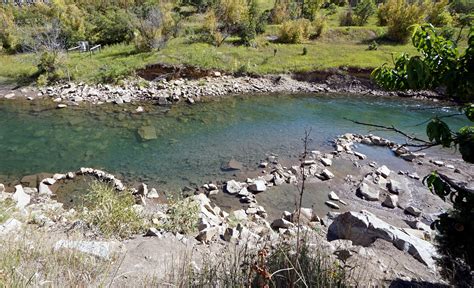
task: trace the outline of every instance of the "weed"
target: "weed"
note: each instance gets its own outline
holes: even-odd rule
[[[185,198],[187,199],[178,200],[170,199],[166,218],[164,221],[162,228],[167,231],[175,233],[192,234],[190,233],[196,232],[199,218],[199,207],[198,203],[192,200],[192,198]]]
[[[134,208],[135,200],[131,193],[125,192],[117,192],[111,185],[97,181],[92,183],[89,192],[84,198],[84,207],[81,216],[88,224],[97,227],[105,237],[127,238],[145,230],[145,221]]]
[[[11,200],[10,199],[6,199],[8,200],[0,201],[0,224],[4,222],[8,219],[9,219],[11,214],[12,214],[14,207],[14,206]]]

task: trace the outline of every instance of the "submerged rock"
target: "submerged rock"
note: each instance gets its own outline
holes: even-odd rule
[[[138,129],[138,133],[141,138],[141,140],[145,141],[157,139],[158,138],[157,135],[155,127],[151,126],[143,126]]]

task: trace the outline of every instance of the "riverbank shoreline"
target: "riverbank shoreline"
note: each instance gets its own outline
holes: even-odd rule
[[[141,77],[130,78],[114,85],[110,84],[90,84],[70,82],[44,87],[29,86],[15,89],[15,87],[3,87],[0,91],[0,99],[49,99],[56,103],[57,108],[65,108],[69,106],[77,106],[83,103],[99,104],[110,103],[119,104],[130,103],[150,103],[162,106],[167,106],[181,102],[192,104],[208,99],[230,95],[236,95],[280,93],[336,93],[364,95],[379,97],[400,97],[436,101],[450,101],[443,95],[434,91],[385,91],[377,87],[370,79],[370,71],[353,69],[349,71],[335,70],[313,71],[312,72],[261,76],[253,75],[249,76],[227,75],[219,71],[190,69],[184,70],[171,66],[173,70],[161,70],[157,73],[155,65],[137,72]]]

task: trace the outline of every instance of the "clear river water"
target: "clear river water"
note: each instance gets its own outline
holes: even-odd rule
[[[0,178],[9,178],[43,172],[61,172],[74,171],[81,167],[100,168],[128,179],[144,181],[152,181],[169,189],[191,184],[201,184],[207,181],[230,178],[232,172],[224,172],[220,167],[231,159],[241,162],[245,168],[254,169],[261,160],[271,153],[290,158],[295,157],[302,149],[301,139],[306,129],[312,128],[312,138],[311,149],[331,150],[331,142],[336,136],[347,132],[372,133],[403,141],[400,136],[351,123],[344,118],[386,125],[392,125],[423,137],[426,125],[421,123],[436,115],[445,115],[455,113],[456,109],[443,106],[439,104],[411,99],[337,95],[262,95],[225,97],[191,106],[186,104],[165,108],[145,104],[145,113],[138,114],[133,112],[137,106],[105,105],[59,109],[37,102],[0,101]],[[144,126],[155,128],[157,139],[143,141],[137,131]],[[461,116],[447,118],[448,122],[456,128],[466,124],[467,120]]]

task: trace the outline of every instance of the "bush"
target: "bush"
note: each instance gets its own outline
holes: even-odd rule
[[[324,1],[318,0],[306,0],[302,2],[301,15],[302,17],[312,21],[317,17],[317,14],[322,5]]]
[[[451,9],[455,11],[457,13],[462,13],[466,14],[473,13],[474,11],[474,1],[470,0],[453,0],[450,5]]]
[[[388,0],[387,4],[383,4],[388,6],[382,8],[387,18],[386,18],[388,29],[387,38],[394,41],[403,43],[407,41],[411,33],[409,30],[414,24],[421,23],[423,18],[425,7],[419,3],[414,3],[410,4],[405,0]]]
[[[371,0],[361,0],[357,5],[354,10],[355,20],[355,24],[359,26],[363,26],[364,25],[368,22],[368,18],[373,15],[376,11],[375,1]]]
[[[282,43],[290,43],[294,44],[301,43],[309,38],[311,30],[311,22],[306,19],[299,19],[297,20],[292,20],[284,22],[280,28],[278,41]]]
[[[311,24],[312,26],[312,30],[313,30],[310,36],[311,38],[315,38],[319,37],[323,34],[327,27],[327,24],[326,17],[322,16],[323,15],[318,15]]]
[[[99,229],[103,236],[107,237],[128,238],[133,235],[144,231],[145,226],[145,222],[134,208],[135,200],[132,194],[127,191],[121,192],[117,192],[111,185],[101,182],[96,181],[91,184],[89,192],[84,198],[84,208],[81,217],[86,223]]]
[[[327,10],[327,15],[333,15],[337,13],[337,5],[333,3],[330,3],[328,7],[326,8]]]
[[[441,0],[438,2],[432,2],[428,4],[426,21],[431,24],[439,27],[452,25],[453,19],[451,15],[448,10],[448,6],[449,4],[448,0]]]
[[[104,13],[96,12],[91,14],[90,21],[94,26],[91,32],[91,39],[93,43],[98,43],[104,45],[110,45],[125,42],[127,43],[133,40],[134,35],[133,26],[133,20],[131,15],[125,10],[115,8],[117,9],[107,9]]]
[[[198,203],[192,200],[192,198],[188,198],[176,201],[170,198],[168,209],[166,214],[167,216],[162,225],[162,229],[175,233],[190,234],[196,232],[198,224],[199,218],[199,207]]]
[[[355,26],[355,22],[353,13],[352,9],[348,9],[350,10],[344,11],[340,14],[339,21],[340,26]]]
[[[160,7],[154,7],[146,10],[142,16],[137,18],[135,22],[135,27],[136,31],[135,36],[135,45],[138,51],[150,51],[162,48],[169,38],[174,35],[177,24],[172,14],[170,6],[165,5]]]

